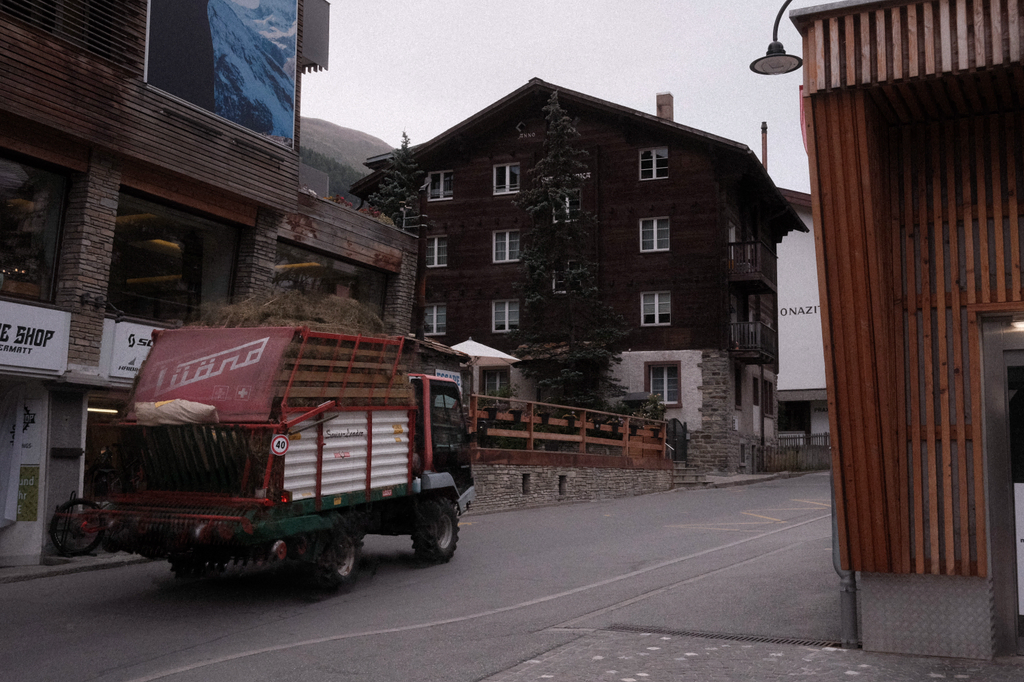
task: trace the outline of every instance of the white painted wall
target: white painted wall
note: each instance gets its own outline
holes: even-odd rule
[[[645,390],[645,363],[657,363],[680,362],[680,389],[681,407],[667,409],[665,419],[675,418],[687,424],[689,430],[693,431],[702,429],[701,413],[702,395],[700,388],[702,384],[701,364],[702,352],[698,350],[670,350],[666,351],[626,351],[621,354],[622,362],[613,368],[612,374],[627,392],[641,392]]]
[[[811,410],[811,433],[816,434],[829,433],[830,429],[828,413],[827,401],[812,401],[810,406]]]
[[[812,215],[810,209],[797,206],[797,212],[809,229],[808,233],[790,232],[778,246],[779,358],[778,390],[793,390],[825,389],[825,369]]]

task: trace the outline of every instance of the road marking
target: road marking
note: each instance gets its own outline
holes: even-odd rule
[[[335,635],[266,647],[225,655],[196,662],[173,669],[153,673],[140,677],[132,678],[127,682],[149,682],[211,666],[259,655],[356,638],[399,633],[464,622],[517,610],[560,599],[636,577],[663,568],[697,558],[825,519],[831,519],[831,514],[816,517],[722,545],[660,562],[644,568],[567,590],[518,603],[472,614],[405,626]]]
[[[824,502],[812,500],[795,499],[791,501],[807,503],[817,505],[824,508],[831,508],[831,502]]]
[[[770,525],[764,522],[725,522],[721,524],[677,524],[664,526],[667,528],[692,528],[696,527],[715,528],[725,529],[725,527],[746,525],[759,526]]]
[[[548,629],[571,629],[581,622],[625,607],[689,584],[731,569],[743,566],[773,555],[790,550],[808,542],[807,539],[727,566],[711,570],[707,572],[651,591],[578,617],[552,627]]]
[[[751,513],[752,512],[741,512],[742,514],[752,516],[757,518],[761,518],[766,519],[770,521],[780,523],[784,523],[784,520],[774,518]]]

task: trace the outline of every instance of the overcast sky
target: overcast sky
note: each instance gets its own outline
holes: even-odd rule
[[[519,0],[509,3],[492,0],[331,0],[330,70],[303,77],[302,114],[371,134],[396,147],[404,130],[413,144],[426,142],[535,78],[654,115],[656,93],[673,93],[677,122],[745,144],[761,156],[761,121],[769,124],[769,171],[779,187],[809,192],[808,166],[799,124],[799,92],[803,71],[780,76],[761,76],[749,71],[750,62],[765,54],[782,0]],[[821,3],[798,1],[785,12],[778,35],[788,53],[801,55],[801,38],[788,18],[789,11]]]

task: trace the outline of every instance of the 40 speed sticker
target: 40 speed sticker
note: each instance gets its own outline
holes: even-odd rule
[[[278,434],[273,437],[271,444],[271,452],[275,455],[281,456],[287,453],[290,442],[286,434]]]

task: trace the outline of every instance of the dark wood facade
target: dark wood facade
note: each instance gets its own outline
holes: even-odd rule
[[[535,80],[441,136],[413,149],[422,171],[453,171],[452,198],[426,202],[421,194],[421,210],[427,214],[428,235],[447,237],[447,266],[427,269],[427,304],[447,305],[447,333],[439,338],[453,344],[469,338],[511,353],[507,334],[491,332],[491,302],[515,298],[522,268],[516,263],[492,263],[492,234],[515,229],[525,238],[530,228],[529,216],[513,204],[514,194],[494,195],[491,170],[497,164],[520,163],[523,184],[531,182],[529,170],[543,156],[546,125],[542,110],[554,89],[580,134],[579,143],[588,153],[588,170],[580,207],[598,218],[592,243],[580,246],[596,259],[601,297],[621,314],[633,329],[623,347],[635,351],[658,350],[727,349],[730,341],[730,293],[756,309],[754,316],[775,328],[774,271],[765,287],[750,289],[745,281],[731,281],[729,269],[729,228],[732,224],[735,239],[764,243],[766,253],[774,260],[774,247],[788,230],[805,228],[747,147],[662,119]],[[641,292],[671,292],[671,325],[641,326]],[[640,219],[669,218],[670,232],[668,251],[640,252]],[[668,149],[668,178],[641,180],[639,169],[640,150],[661,147]],[[379,171],[354,185],[353,192],[365,198],[375,190],[382,178]],[[756,272],[751,278],[765,283],[766,275]],[[754,361],[766,361],[757,353]]]

